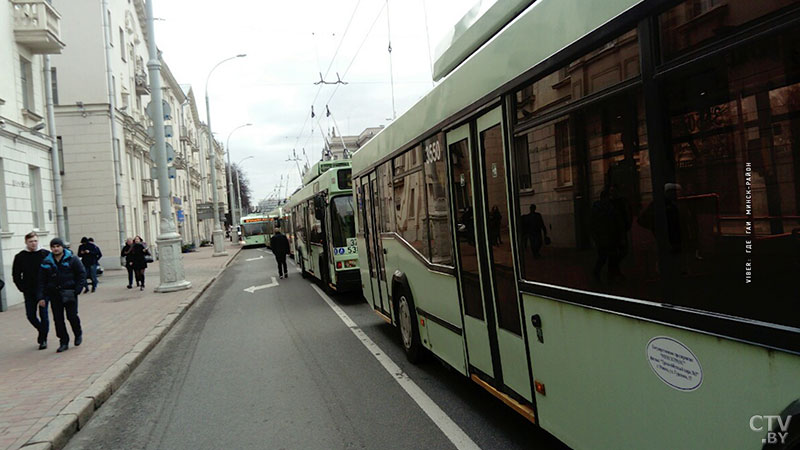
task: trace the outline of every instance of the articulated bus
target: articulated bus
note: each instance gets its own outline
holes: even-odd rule
[[[241,237],[244,246],[268,245],[271,236],[273,232],[273,219],[267,215],[261,214],[250,214],[240,219]]]
[[[446,77],[433,90],[354,154],[352,164],[358,209],[357,234],[364,297],[384,320],[398,327],[401,344],[412,362],[427,352],[462,373],[569,446],[581,449],[708,448],[797,448],[800,437],[800,148],[800,2],[785,0],[742,1],[726,0],[641,1],[637,0],[511,0],[496,3],[472,25],[457,27],[453,43],[436,62],[434,75]]]
[[[359,291],[361,286],[355,231],[355,215],[353,201],[350,160],[345,160],[319,161],[304,176],[304,187],[290,197],[286,207],[291,213],[290,220],[293,232],[295,260],[304,277],[311,276],[321,281],[326,290],[332,292]]]

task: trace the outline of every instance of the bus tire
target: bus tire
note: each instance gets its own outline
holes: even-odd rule
[[[421,343],[416,313],[413,299],[406,288],[397,286],[394,297],[397,299],[397,320],[401,344],[409,362],[416,364],[422,361],[424,348]]]

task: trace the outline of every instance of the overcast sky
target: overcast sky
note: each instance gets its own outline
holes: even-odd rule
[[[389,80],[388,29],[390,24],[396,112],[399,116],[432,89],[430,59],[435,57],[435,49],[445,35],[477,0],[392,0],[387,4],[391,23],[387,23],[386,0],[301,0],[289,1],[239,0],[235,2],[199,2],[195,0],[155,0],[156,33],[157,43],[178,82],[193,85],[201,119],[205,120],[204,92],[206,77],[216,63],[230,56],[246,52],[247,57],[230,61],[217,68],[209,83],[212,129],[224,145],[232,129],[247,122],[254,125],[236,131],[230,138],[232,163],[253,155],[243,165],[250,180],[256,202],[274,192],[282,176],[289,176],[289,194],[299,185],[300,180],[295,163],[286,161],[294,147],[300,157],[303,147],[311,164],[319,159],[323,145],[322,134],[334,126],[334,120],[325,117],[325,104],[329,105],[338,130],[345,134],[358,134],[366,127],[387,124],[392,115],[392,98]],[[327,81],[335,81],[337,71],[346,85],[313,85],[331,66]],[[315,120],[309,120],[314,97]],[[425,9],[427,13],[429,41],[426,37]],[[344,34],[351,16],[353,22]]]

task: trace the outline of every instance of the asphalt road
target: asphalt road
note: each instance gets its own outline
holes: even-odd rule
[[[416,367],[406,361],[394,329],[377,317],[363,301],[342,295],[333,301],[380,350],[371,352],[289,261],[290,277],[274,286],[248,293],[245,288],[269,284],[277,272],[273,257],[266,249],[246,249],[149,355],[114,396],[95,414],[87,426],[73,437],[66,449],[454,449],[453,434],[464,433],[467,441],[458,441],[461,448],[544,449],[563,448],[559,442],[521,417],[472,382],[432,359]],[[435,422],[397,380],[416,385],[440,413]],[[398,365],[405,376],[388,372],[373,353]]]

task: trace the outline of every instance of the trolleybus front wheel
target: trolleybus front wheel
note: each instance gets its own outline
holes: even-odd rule
[[[398,322],[402,346],[409,361],[415,364],[421,361],[423,352],[422,343],[421,345],[416,313],[413,301],[410,296],[404,289],[400,289],[397,293],[398,313]]]

